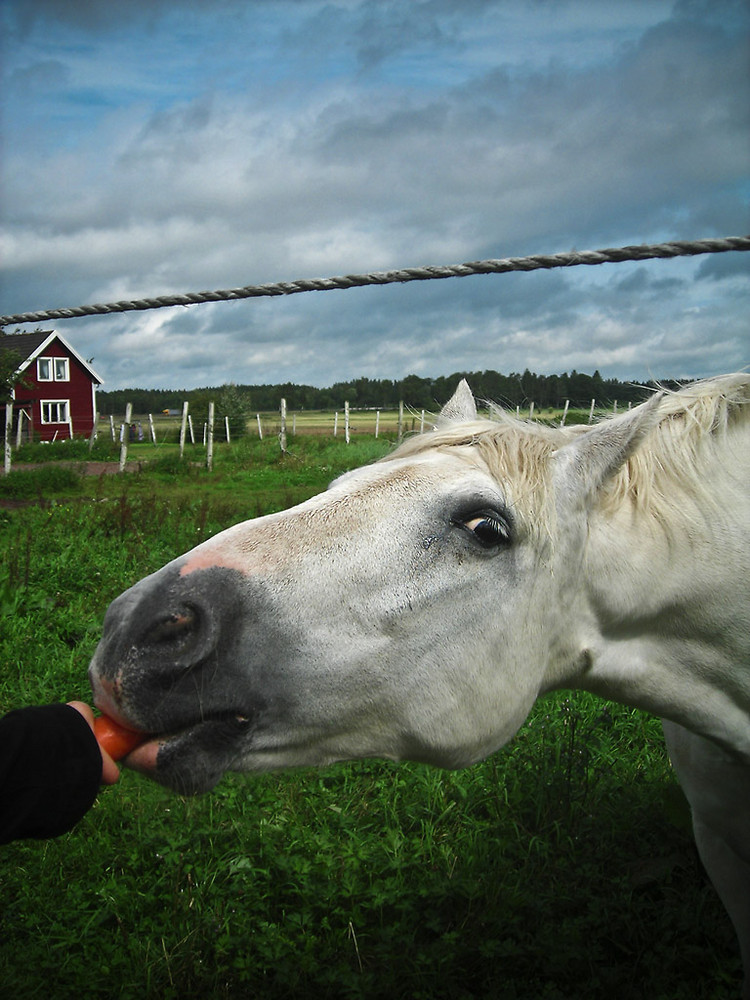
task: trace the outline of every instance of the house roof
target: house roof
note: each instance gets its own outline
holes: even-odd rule
[[[0,332],[0,351],[8,350],[17,352],[24,359],[18,370],[19,376],[38,356],[42,355],[47,346],[54,340],[58,340],[63,346],[85,369],[96,384],[102,384],[102,379],[62,335],[54,331],[46,330],[47,331],[38,330],[28,333],[5,334]]]

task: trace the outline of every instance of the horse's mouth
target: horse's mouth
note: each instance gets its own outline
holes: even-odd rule
[[[222,712],[176,730],[151,734],[122,760],[123,765],[183,794],[194,794],[211,790],[237,758],[252,726],[250,717],[237,712]]]

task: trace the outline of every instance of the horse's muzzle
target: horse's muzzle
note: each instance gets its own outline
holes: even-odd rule
[[[216,567],[181,576],[179,563],[173,563],[132,587],[113,602],[106,613],[102,636],[89,668],[93,692],[108,703],[101,706],[148,732],[172,731],[218,713],[253,714],[254,708],[241,693],[253,685],[252,655],[249,672],[239,673],[239,663],[248,664],[247,650],[242,657],[238,648],[243,642],[242,625],[255,618],[258,647],[262,647],[265,617],[260,612],[265,601],[238,571]]]

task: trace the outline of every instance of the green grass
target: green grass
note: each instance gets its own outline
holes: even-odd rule
[[[127,771],[69,835],[47,842],[16,842],[0,849],[0,995],[23,998],[291,998],[296,997],[483,998],[736,998],[740,973],[733,932],[696,858],[684,805],[668,764],[657,719],[583,694],[560,693],[540,701],[511,746],[461,773],[373,761],[261,776],[228,775],[211,795],[185,800]],[[276,441],[247,441],[218,452],[214,472],[166,456],[136,474],[76,479],[63,489],[39,483],[23,505],[0,510],[0,709],[89,696],[86,671],[108,602],[137,579],[231,522],[299,502],[346,469],[384,453],[385,441],[309,438],[294,442],[289,455],[281,456]]]

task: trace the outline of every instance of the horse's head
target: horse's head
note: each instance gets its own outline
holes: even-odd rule
[[[505,428],[479,420],[465,382],[445,409],[436,430],[405,445],[389,459],[341,477],[326,492],[290,510],[233,526],[140,582],[111,603],[89,672],[98,707],[155,737],[132,753],[127,763],[176,789],[195,792],[210,788],[225,770],[256,770],[374,756],[425,761],[448,767],[465,766],[485,756],[512,737],[540,691],[560,683],[583,654],[567,626],[571,567],[579,563],[587,512],[599,487],[622,462],[651,423],[650,404],[580,435]]]

